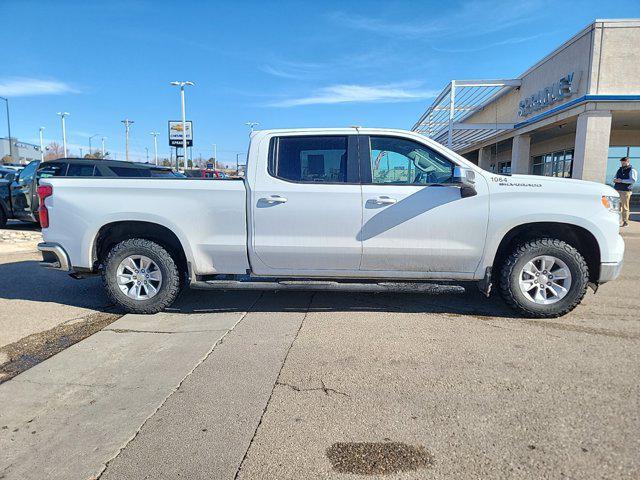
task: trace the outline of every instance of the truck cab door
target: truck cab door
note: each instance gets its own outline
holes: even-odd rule
[[[362,202],[357,153],[357,135],[282,135],[263,139],[257,147],[260,160],[255,163],[255,174],[250,188],[249,203],[251,228],[249,255],[253,272],[260,275],[289,276],[347,275],[351,272],[358,272],[361,259],[361,242],[358,236],[362,219]]]
[[[361,270],[376,272],[386,271],[385,276],[437,277],[437,272],[456,273],[466,277],[475,272],[483,253],[486,237],[489,208],[488,187],[484,178],[478,175],[471,192],[458,183],[454,175],[456,163],[422,143],[406,138],[382,136],[365,137],[361,144],[361,164],[363,172],[363,224],[360,236],[363,243],[363,257]]]
[[[36,177],[36,170],[41,161],[32,161],[21,170],[15,180],[11,185],[11,200],[13,215],[19,219],[29,221],[35,221],[35,217],[32,213],[32,207],[34,200],[34,195],[37,196]]]

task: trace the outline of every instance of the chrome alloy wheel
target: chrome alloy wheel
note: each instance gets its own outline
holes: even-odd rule
[[[572,280],[571,273],[566,263],[554,256],[545,255],[536,257],[526,263],[519,275],[519,286],[521,291],[527,299],[537,304],[546,305],[552,304],[557,302],[566,296],[571,286]]]
[[[123,293],[134,300],[146,300],[154,297],[158,292],[162,284],[162,274],[157,264],[148,257],[141,255],[132,255],[127,257],[119,264],[116,272],[117,282],[118,286]]]

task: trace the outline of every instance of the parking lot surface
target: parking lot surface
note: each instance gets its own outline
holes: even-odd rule
[[[435,285],[431,293],[399,294],[188,292],[172,310],[151,316],[125,315],[97,333],[0,385],[0,478],[65,478],[139,479],[148,478],[361,478],[365,475],[388,478],[578,478],[640,478],[640,314],[640,223],[624,231],[627,248],[622,278],[587,294],[583,304],[566,317],[552,320],[519,319],[496,297],[488,300],[475,290]],[[96,304],[46,297],[42,309],[102,309],[101,292],[91,279],[66,285],[62,290],[83,291]],[[24,292],[1,297],[4,306],[20,308],[21,302],[39,302]],[[21,257],[0,266],[15,273]]]

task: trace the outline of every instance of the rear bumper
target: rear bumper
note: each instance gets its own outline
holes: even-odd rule
[[[37,247],[40,252],[42,252],[43,260],[40,265],[46,268],[54,269],[64,271],[70,271],[70,265],[69,258],[66,252],[59,244],[45,242],[43,243],[39,243]]]
[[[623,264],[622,260],[621,262],[609,263],[600,263],[600,274],[598,282],[600,284],[605,283],[609,281],[615,280],[620,274]]]

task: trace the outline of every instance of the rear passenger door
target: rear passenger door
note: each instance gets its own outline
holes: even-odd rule
[[[269,162],[258,162],[254,182],[250,187],[251,239],[250,256],[253,272],[263,275],[330,275],[332,271],[339,275],[358,271],[361,258],[361,243],[358,238],[362,217],[362,201],[357,158],[357,137],[349,135],[308,135],[302,136],[282,136],[265,138],[259,146],[260,156],[268,154]]]

